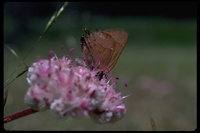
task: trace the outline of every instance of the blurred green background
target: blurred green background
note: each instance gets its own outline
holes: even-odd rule
[[[159,131],[184,131],[195,130],[197,125],[197,93],[196,48],[197,38],[196,33],[197,26],[196,22],[197,8],[196,3],[177,3],[173,2],[169,3],[164,2],[160,3],[143,2],[127,3],[91,3],[71,2],[43,38],[36,44],[37,39],[38,39],[52,15],[57,10],[63,5],[63,2],[27,3],[10,3],[4,3],[4,84],[8,79],[12,79],[25,68],[23,65],[19,66],[14,75],[10,76],[21,61],[11,53],[5,46],[6,45],[13,49],[18,54],[21,59],[28,53],[25,63],[29,66],[38,58],[47,58],[50,50],[52,50],[60,57],[65,54],[69,54],[73,57],[82,57],[80,45],[80,38],[83,33],[82,29],[85,28],[92,30],[98,29],[103,30],[111,28],[116,28],[125,29],[129,34],[128,42],[111,74],[120,78],[117,88],[123,95],[133,94],[123,101],[127,108],[127,112],[124,118],[114,124],[110,124],[100,125],[95,123],[89,118],[72,119],[72,118],[59,119],[53,112],[49,111],[41,112],[4,124],[5,130],[104,130],[125,131],[129,130],[134,131],[152,131],[152,127],[150,121],[150,117],[152,117]],[[24,103],[24,96],[29,87],[27,82],[25,73],[3,90],[8,90],[8,97],[7,102],[4,108],[4,117],[22,110],[28,108]],[[76,48],[72,53],[69,53],[69,48]],[[124,88],[124,83],[128,83],[128,88]]]

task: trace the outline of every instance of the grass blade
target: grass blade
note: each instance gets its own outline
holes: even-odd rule
[[[51,17],[44,30],[38,41],[42,38],[42,37],[50,28],[57,19],[61,14],[64,10],[65,8],[68,4],[68,2],[65,2],[63,6],[60,8],[58,12],[56,11],[52,17]]]
[[[4,94],[4,100],[3,105],[5,108],[5,105],[7,101],[8,94],[8,90],[6,90]]]
[[[157,131],[157,128],[155,122],[151,116],[150,115],[150,120],[151,126],[153,131]]]
[[[6,48],[8,48],[9,51],[15,56],[19,59],[20,59],[16,52],[7,45],[6,46],[5,44]]]
[[[17,78],[24,74],[24,73],[28,71],[28,67],[27,67],[19,73],[16,77]]]

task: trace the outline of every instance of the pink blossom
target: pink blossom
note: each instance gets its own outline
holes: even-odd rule
[[[124,115],[126,111],[125,105],[123,104],[122,99],[123,99],[120,93],[116,93],[114,88],[116,83],[112,78],[110,78],[111,82],[108,81],[104,75],[100,81],[96,75],[97,73],[96,71],[92,71],[86,67],[84,62],[79,60],[73,61],[69,58],[65,56],[59,59],[53,57],[49,60],[41,59],[32,64],[32,66],[28,69],[27,80],[30,86],[25,96],[25,103],[34,109],[40,111],[48,109],[53,110],[58,116],[62,117],[66,117],[70,116],[73,117],[90,116],[96,121],[100,123],[115,122],[121,119]]]

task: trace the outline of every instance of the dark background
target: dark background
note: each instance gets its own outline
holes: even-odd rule
[[[4,85],[7,80],[13,79],[25,68],[24,64],[18,67],[18,65],[28,52],[27,57],[24,61],[28,67],[37,59],[46,59],[50,50],[53,50],[60,59],[64,54],[68,54],[74,58],[81,58],[82,54],[80,46],[80,36],[84,33],[82,29],[86,28],[90,30],[97,29],[102,30],[110,28],[118,28],[125,29],[129,34],[128,42],[111,73],[113,75],[119,78],[116,91],[121,92],[123,96],[133,94],[124,100],[127,110],[125,117],[115,124],[98,125],[87,117],[78,119],[70,118],[60,119],[50,110],[33,114],[19,119],[4,125],[4,129],[11,130],[80,130],[103,131],[107,130],[118,131],[152,131],[152,126],[150,122],[150,117],[152,117],[156,125],[158,131],[189,131],[197,129],[197,79],[197,59],[196,55],[197,49],[197,2],[70,2],[54,24],[42,38],[38,43],[37,40],[42,33],[49,20],[56,10],[60,9],[64,2],[8,2],[4,4]],[[9,90],[7,103],[4,108],[4,117],[22,110],[28,108],[24,103],[24,97],[29,86],[26,80],[26,72],[3,90]],[[9,46],[18,54],[18,58],[5,46]],[[74,52],[68,53],[71,47],[75,48]],[[128,83],[128,87],[124,90],[124,83]],[[64,51],[60,49],[63,45]]]
[[[126,17],[129,18],[161,18],[173,20],[178,21],[176,20],[181,20],[196,19],[197,15],[197,2],[71,2],[68,6],[66,11],[62,14],[69,17],[77,27],[83,28],[83,23],[84,18],[90,20],[97,16],[106,17],[123,17],[122,19]],[[63,2],[27,2],[29,3],[23,2],[5,2],[4,5],[4,13],[9,16],[10,16],[11,20],[4,19],[5,26],[8,23],[13,23],[10,21],[16,21],[15,23],[10,25],[5,29],[5,33],[4,40],[9,42],[14,45],[10,40],[15,40],[15,44],[18,43],[18,46],[21,47],[20,38],[26,39],[27,34],[37,32],[41,32],[41,29],[37,29],[36,25],[33,25],[34,29],[30,24],[33,20],[40,19],[44,19],[48,20],[52,14],[62,6]],[[91,27],[86,24],[84,26],[88,28]],[[11,29],[18,29],[10,32]],[[95,26],[95,29],[100,27]],[[10,34],[5,34],[8,32]],[[37,33],[40,34],[42,33]]]
[[[77,10],[80,12],[87,10],[91,12],[93,14],[99,15],[114,16],[122,16],[120,15],[127,16],[151,16],[164,17],[178,19],[196,18],[197,14],[197,2],[72,2],[74,3],[70,3],[70,7],[66,10]],[[11,15],[12,14],[19,19],[26,18],[29,16],[35,17],[40,16],[42,17],[51,15],[52,14],[52,10],[47,10],[50,9],[55,9],[60,7],[63,3],[64,2],[50,2],[46,3],[46,2],[43,3],[39,2],[29,3],[29,5],[26,4],[28,3],[22,2],[16,2],[18,3],[13,2],[11,3],[5,3],[4,5],[4,9],[8,11]],[[33,12],[26,11],[27,9],[32,11]],[[25,12],[22,15],[21,12]],[[18,12],[15,11],[18,10]]]

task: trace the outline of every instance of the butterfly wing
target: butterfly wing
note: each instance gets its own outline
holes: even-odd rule
[[[84,37],[84,42],[82,46],[83,50],[83,55],[85,59],[86,64],[92,69],[96,69],[102,72],[105,72],[106,70],[110,71],[115,65],[120,55],[123,50],[128,38],[128,33],[122,30],[114,29],[115,30],[110,29],[109,30],[94,32],[89,33],[91,34],[86,34]]]
[[[108,29],[103,32],[110,34],[115,41],[116,42],[120,44],[118,45],[122,45],[124,47],[127,42],[128,38],[128,34],[125,30],[119,29]]]
[[[126,31],[118,29],[107,29],[109,30],[105,30],[104,32],[110,35],[111,35],[111,36],[114,41],[114,45],[112,53],[112,57],[110,62],[106,69],[109,70],[111,70],[115,65],[125,46],[127,42],[128,38],[128,33]]]

